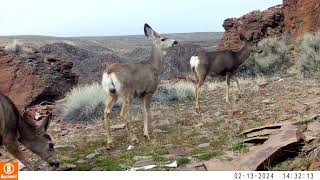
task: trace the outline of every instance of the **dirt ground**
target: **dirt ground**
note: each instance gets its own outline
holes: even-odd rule
[[[232,83],[230,104],[225,103],[225,82],[205,82],[201,96],[202,114],[197,114],[194,109],[194,101],[180,101],[159,103],[152,106],[153,120],[151,124],[152,133],[150,142],[143,138],[143,120],[144,116],[141,110],[131,112],[130,116],[136,133],[140,141],[133,149],[128,150],[129,143],[125,129],[115,127],[112,133],[114,140],[114,147],[111,151],[106,149],[106,135],[102,125],[102,120],[87,124],[81,123],[69,123],[56,118],[52,121],[49,132],[55,143],[56,150],[61,163],[61,170],[128,170],[140,163],[152,162],[158,165],[170,163],[177,161],[178,168],[159,167],[151,170],[204,170],[196,166],[202,162],[214,158],[224,161],[230,161],[243,153],[247,152],[250,147],[242,143],[243,137],[238,135],[244,130],[262,125],[286,121],[302,121],[311,115],[319,113],[319,109],[304,106],[303,103],[320,96],[320,81],[312,79],[301,79],[296,77],[280,78],[260,78],[253,79],[242,79],[239,84],[242,88],[240,96],[238,97],[235,84]],[[267,168],[271,170],[305,170],[310,163],[304,158],[300,157],[285,159],[285,161]],[[51,170],[47,164],[34,155],[27,152],[37,170]],[[112,126],[121,124],[118,111],[112,113]],[[7,159],[12,158],[2,149],[2,158]]]

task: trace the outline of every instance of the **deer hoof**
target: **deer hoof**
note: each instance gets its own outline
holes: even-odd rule
[[[144,134],[145,139],[150,140],[150,136],[148,134]]]
[[[130,142],[133,143],[138,144],[139,142],[139,141],[135,135],[134,135],[130,138]]]
[[[106,150],[110,150],[113,149],[113,143],[111,142],[112,143],[108,143],[106,149]]]
[[[201,112],[200,107],[196,107],[195,109],[198,114],[202,113]]]

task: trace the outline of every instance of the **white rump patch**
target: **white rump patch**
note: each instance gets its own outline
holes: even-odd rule
[[[200,61],[198,57],[199,56],[192,56],[190,60],[191,69],[195,68],[196,70],[198,66],[200,62]]]
[[[107,92],[109,92],[111,90],[116,90],[116,92],[120,91],[121,89],[121,84],[119,80],[114,73],[109,74],[105,73],[104,72],[102,79],[102,83],[103,89]]]

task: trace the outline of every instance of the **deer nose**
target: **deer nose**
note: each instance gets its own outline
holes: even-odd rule
[[[176,45],[177,43],[178,45],[178,40],[177,42],[176,40],[172,43]]]

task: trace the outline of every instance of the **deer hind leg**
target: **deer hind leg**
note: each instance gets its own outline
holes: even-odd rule
[[[108,95],[106,99],[105,105],[104,116],[104,128],[106,129],[107,133],[107,138],[108,148],[112,148],[112,140],[110,124],[110,115],[113,107],[117,100],[117,96],[115,95]]]
[[[145,115],[144,124],[144,137],[149,140],[150,140],[149,131],[149,125],[151,118],[150,106],[152,99],[152,94],[149,94],[145,95],[145,96],[143,100],[144,100],[144,111]]]
[[[12,140],[15,138],[4,139],[4,141],[3,143],[5,144],[6,148],[11,155],[15,157],[15,158],[19,160],[25,165],[28,170],[33,170],[32,165],[31,167],[30,163],[25,156],[25,154],[21,150],[19,146],[19,144],[17,140]]]
[[[134,133],[133,128],[128,118],[129,108],[130,101],[130,97],[128,96],[123,99],[121,114],[120,113],[121,118],[126,126],[126,130],[127,129],[130,141],[134,143],[138,143],[138,140],[135,134]]]
[[[237,78],[233,76],[231,76],[231,79],[236,82],[238,91],[238,94],[242,93],[241,92],[240,84],[239,83],[238,78]]]
[[[203,83],[202,77],[201,79],[195,72],[196,81],[195,96],[195,108],[197,113],[200,113],[201,112],[200,105],[200,100],[199,102],[200,97],[201,87]]]
[[[226,84],[227,82],[226,91],[226,102],[229,103],[229,95],[230,81],[230,77],[231,77],[230,73],[227,73],[226,76]]]

